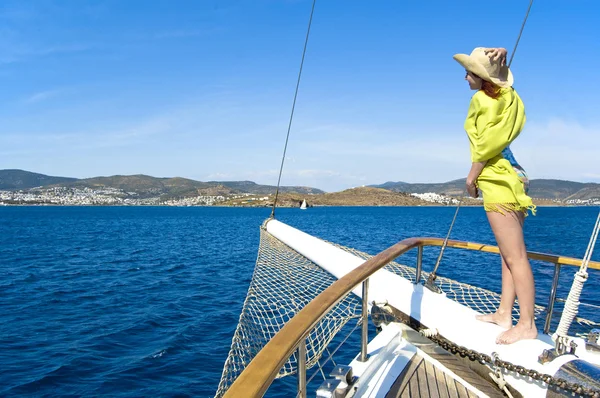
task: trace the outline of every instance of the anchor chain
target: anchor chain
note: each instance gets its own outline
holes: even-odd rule
[[[451,353],[466,358],[474,362],[478,362],[483,365],[489,364],[498,368],[505,369],[533,379],[541,381],[549,385],[557,387],[574,393],[584,397],[600,398],[600,390],[585,387],[577,383],[572,383],[564,379],[555,377],[551,375],[539,372],[535,370],[526,368],[520,365],[516,365],[510,362],[502,360],[498,358],[494,359],[489,355],[478,352],[456,344],[438,334],[434,336],[428,336],[428,338],[436,343],[441,347]]]

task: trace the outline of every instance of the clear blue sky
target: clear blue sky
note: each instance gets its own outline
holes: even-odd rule
[[[312,0],[85,1],[81,0],[42,1],[3,0],[0,7],[0,169],[17,168],[53,175],[77,177],[141,174],[163,177],[179,176],[200,180],[250,180],[264,184],[276,184],[302,48]],[[476,46],[503,46],[511,51],[530,0],[494,2],[476,1],[318,0],[281,184],[306,185],[331,191],[388,181],[439,182],[465,177],[469,169],[468,140],[462,127],[471,95],[462,68],[451,58],[456,52],[468,53]],[[594,0],[535,1],[513,64],[515,86],[525,102],[528,120],[524,131],[511,148],[532,178],[554,178],[600,182],[600,123],[598,119],[600,76],[600,3]]]

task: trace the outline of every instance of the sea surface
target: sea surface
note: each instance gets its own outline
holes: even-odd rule
[[[0,396],[103,396],[126,397],[153,396],[183,396],[212,397],[216,391],[255,264],[259,240],[259,226],[271,214],[269,209],[199,207],[0,207]],[[297,209],[277,209],[276,218],[317,237],[375,254],[405,238],[415,236],[444,237],[454,214],[453,207],[321,207],[301,211]],[[583,258],[599,207],[576,208],[539,208],[537,217],[528,217],[525,227],[526,242],[529,250]],[[498,256],[449,250],[444,255],[439,274],[496,291],[500,289],[500,265]],[[482,208],[461,208],[451,238],[495,244]],[[534,261],[538,302],[545,306],[553,268]],[[581,300],[600,306],[600,273],[592,271]],[[564,267],[559,295],[566,296],[572,281],[573,269]],[[425,271],[432,268],[439,249],[425,249]],[[414,252],[406,257],[406,263],[414,264]],[[592,258],[600,262],[599,246]]]

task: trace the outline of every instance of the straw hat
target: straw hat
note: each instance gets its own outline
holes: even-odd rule
[[[475,74],[484,80],[491,82],[501,87],[511,87],[515,79],[507,65],[502,66],[498,60],[494,61],[485,52],[485,47],[478,47],[473,50],[470,55],[464,54],[456,54],[452,57],[463,66],[466,70]]]

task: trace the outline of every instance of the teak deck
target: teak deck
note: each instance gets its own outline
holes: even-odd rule
[[[419,355],[415,355],[408,365],[396,380],[385,398],[426,397],[437,398],[471,398],[479,396],[468,389],[451,375],[446,373]],[[506,397],[503,393],[493,384],[478,375],[458,358],[446,351],[434,345],[425,345],[418,347],[432,358],[442,363],[445,367],[485,395],[491,397]]]

